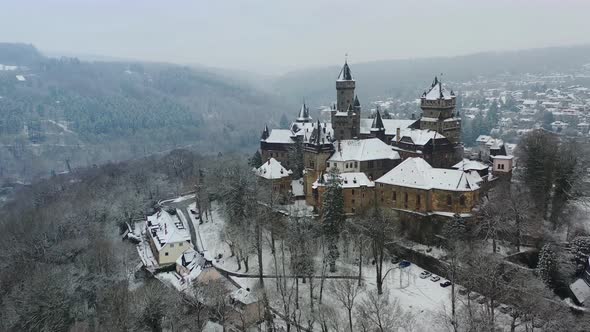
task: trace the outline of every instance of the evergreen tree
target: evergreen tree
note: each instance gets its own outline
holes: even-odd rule
[[[555,287],[555,282],[557,275],[557,255],[555,249],[555,247],[551,244],[544,245],[539,253],[539,260],[537,266],[537,272],[541,279],[547,286],[551,287]]]
[[[330,265],[330,272],[336,272],[336,260],[338,259],[339,255],[337,244],[342,227],[345,220],[344,207],[344,200],[340,176],[337,169],[332,169],[329,174],[326,189],[323,194],[322,201],[321,218],[323,227],[323,231],[328,247],[328,262]]]
[[[303,148],[303,144],[301,140],[297,140],[293,145],[289,147],[288,153],[289,163],[290,168],[293,172],[293,178],[298,179],[302,177],[304,168]]]
[[[259,150],[257,150],[254,154],[248,161],[248,163],[251,167],[258,168],[263,164],[262,157]]]

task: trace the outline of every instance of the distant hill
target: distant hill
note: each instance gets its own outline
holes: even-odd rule
[[[238,79],[233,80],[226,70],[221,75],[209,70],[166,64],[130,62],[86,62],[73,58],[47,58],[30,45],[16,44],[0,44],[0,63],[19,67],[0,71],[0,180],[4,178],[27,179],[67,170],[68,162],[72,167],[96,164],[111,160],[130,159],[179,147],[188,147],[203,153],[250,152],[257,146],[261,125],[266,122],[272,125],[278,123],[285,107],[279,99]]]
[[[351,63],[351,69],[357,82],[357,89],[361,102],[381,96],[418,96],[432,80],[435,75],[444,73],[444,79],[459,82],[470,80],[478,76],[489,77],[505,73],[517,74],[522,73],[533,73],[557,71],[566,71],[577,68],[586,63],[590,63],[590,45],[567,47],[557,47],[504,52],[491,52],[452,57],[440,57],[413,59],[379,61],[363,63]],[[274,84],[274,91],[283,96],[300,100],[304,98],[312,103],[326,104],[335,99],[334,82],[342,65],[338,63],[331,67],[322,67],[291,72],[275,79]]]

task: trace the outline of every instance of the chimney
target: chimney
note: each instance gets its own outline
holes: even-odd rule
[[[401,139],[401,129],[398,127],[396,130],[396,142],[399,142]]]

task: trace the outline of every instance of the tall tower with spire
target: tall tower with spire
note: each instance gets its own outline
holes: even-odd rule
[[[336,81],[337,99],[336,105],[331,114],[331,120],[334,133],[334,138],[337,140],[357,138],[360,136],[360,120],[361,110],[360,103],[357,96],[355,94],[355,80],[354,80],[350,69],[346,61]]]
[[[421,108],[423,112],[420,122],[420,128],[433,130],[439,133],[448,139],[451,143],[456,144],[461,143],[461,120],[455,112],[456,102],[456,97],[453,91],[447,91],[438,77],[435,77],[430,89],[421,96]]]

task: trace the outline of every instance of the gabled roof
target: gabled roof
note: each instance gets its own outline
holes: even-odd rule
[[[409,143],[414,145],[423,146],[427,144],[430,140],[435,139],[445,139],[445,136],[435,131],[427,129],[415,129],[408,128],[400,130],[401,141],[405,143]]]
[[[463,159],[463,160],[454,165],[452,168],[465,171],[473,170],[477,170],[479,171],[484,170],[489,168],[489,166],[481,162],[475,160]]]
[[[426,190],[437,189],[451,191],[473,191],[479,189],[476,176],[459,170],[438,168],[434,168],[422,158],[409,158],[374,182],[380,183]]]
[[[174,215],[170,214],[165,210],[161,210],[156,213],[147,217],[146,225],[149,233],[152,238],[157,250],[159,251],[169,243],[190,242],[191,237],[185,222],[179,217],[178,212]]]
[[[293,139],[292,138],[293,134],[291,130],[287,129],[273,129],[268,136],[264,141],[268,143],[294,143]]]
[[[398,152],[394,151],[392,147],[377,138],[371,138],[369,139],[363,139],[359,140],[355,139],[349,140],[342,140],[334,142],[335,151],[328,160],[329,161],[339,162],[346,161],[363,161],[387,159],[395,160],[396,159],[400,159]]]
[[[347,63],[347,61],[345,61],[345,63],[343,67],[340,72],[337,80],[340,81],[352,81],[353,79],[350,69]]]
[[[287,169],[282,166],[280,162],[273,158],[271,158],[262,165],[255,171],[257,175],[266,179],[278,179],[288,177],[292,174],[292,171]]]
[[[438,100],[442,99],[447,100],[451,99],[455,97],[453,91],[449,92],[446,89],[442,84],[442,83],[436,76],[429,90],[422,95],[422,98],[428,100]]]

